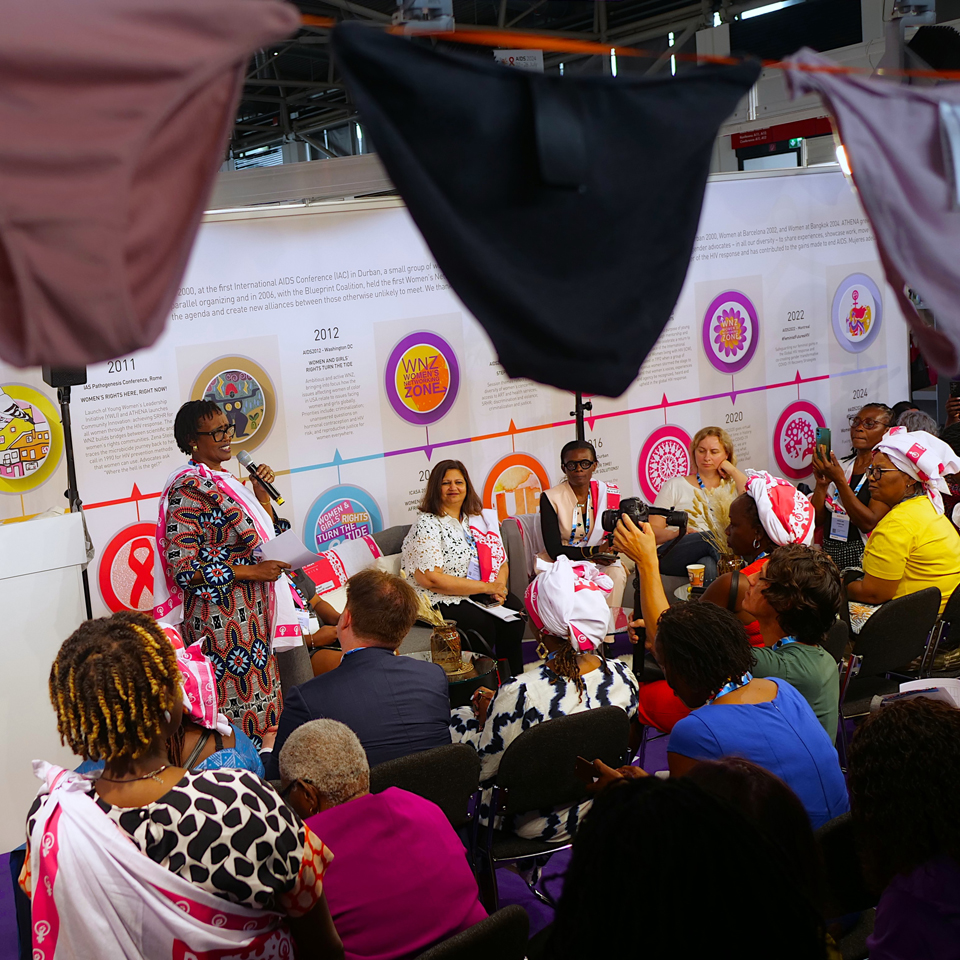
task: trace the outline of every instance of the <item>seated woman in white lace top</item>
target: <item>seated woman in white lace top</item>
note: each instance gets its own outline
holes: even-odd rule
[[[451,727],[453,740],[474,745],[481,759],[481,822],[487,822],[492,790],[503,754],[511,742],[526,730],[542,722],[601,706],[619,706],[632,718],[637,712],[638,684],[631,670],[619,660],[606,660],[597,655],[606,633],[609,611],[605,598],[613,583],[593,563],[560,557],[552,565],[538,560],[539,573],[526,592],[526,604],[539,641],[538,651],[544,659],[540,667],[504,684],[496,694],[483,686],[474,693],[473,706],[454,709]],[[528,838],[560,842],[572,836],[590,801],[554,809],[548,813],[534,812],[501,824],[502,828]]]
[[[475,597],[491,605],[522,609],[519,599],[508,597],[508,564],[495,510],[484,510],[463,463],[446,459],[433,468],[416,519],[402,545],[401,566],[419,594],[424,597],[448,619],[455,620],[460,630],[478,632],[486,645],[495,649],[497,657],[507,659],[512,673],[519,674],[523,668],[521,646],[524,624],[522,618],[506,621],[488,612],[468,598]]]

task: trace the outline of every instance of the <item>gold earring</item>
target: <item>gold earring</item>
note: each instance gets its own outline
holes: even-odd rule
[[[549,652],[547,648],[542,639],[541,639],[536,646],[535,651],[539,659],[545,660]]]

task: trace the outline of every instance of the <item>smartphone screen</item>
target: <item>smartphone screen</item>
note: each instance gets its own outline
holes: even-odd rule
[[[830,428],[821,428],[817,427],[815,433],[815,443],[818,450],[822,447],[826,455],[830,454],[832,447],[831,431]]]

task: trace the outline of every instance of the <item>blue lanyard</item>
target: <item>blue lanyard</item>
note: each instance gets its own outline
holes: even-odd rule
[[[712,697],[705,702],[704,706],[713,704],[717,699],[746,685],[753,679],[752,673],[748,671],[738,680],[730,680]]]
[[[860,482],[856,488],[853,492],[854,496],[858,495],[864,484],[867,478],[866,470],[861,477]]]
[[[706,489],[701,477],[697,471],[696,477],[699,487],[702,491]]]
[[[789,636],[777,641],[773,646],[773,650],[778,650],[790,644],[799,642],[796,637]]]
[[[591,497],[591,489],[589,486],[585,512],[581,514],[584,525],[584,535],[582,539],[578,541],[576,537],[577,526],[576,521],[576,510],[574,513],[574,517],[571,532],[571,545],[585,542],[589,536],[590,526],[589,514]],[[577,509],[580,509],[578,502]]]

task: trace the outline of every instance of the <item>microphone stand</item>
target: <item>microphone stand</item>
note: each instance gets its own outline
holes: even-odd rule
[[[68,501],[68,505],[71,513],[77,512],[82,514],[82,502],[79,496],[75,463],[70,409],[71,387],[67,385],[58,387],[57,392],[64,438],[64,443],[68,484],[68,488],[64,494]],[[87,619],[92,619],[92,606],[88,575],[86,565],[81,572]]]
[[[576,417],[576,439],[580,442],[585,442],[585,432],[584,413],[592,410],[593,406],[591,401],[583,402],[582,393],[578,391],[575,394],[575,411],[571,411],[570,415]]]

